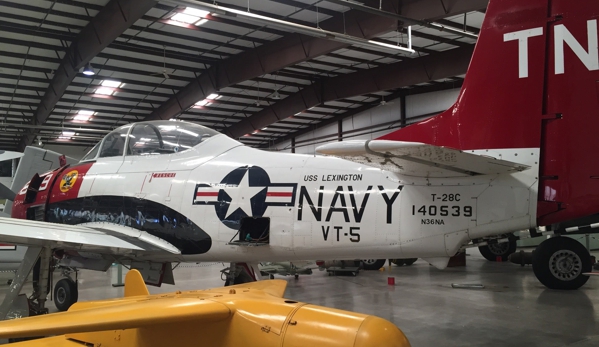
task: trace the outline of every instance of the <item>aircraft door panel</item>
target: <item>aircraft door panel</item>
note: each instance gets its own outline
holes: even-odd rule
[[[476,220],[476,225],[481,225],[523,217],[529,215],[530,198],[529,189],[509,186],[494,186],[488,187],[476,200],[478,213]],[[528,226],[523,226],[523,229],[528,228]]]

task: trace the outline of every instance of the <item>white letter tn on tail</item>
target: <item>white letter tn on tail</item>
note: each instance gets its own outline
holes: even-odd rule
[[[528,39],[532,37],[541,36],[543,35],[543,27],[538,27],[540,28],[536,28],[525,30],[509,33],[504,34],[504,42],[518,40],[518,46],[519,68],[519,78],[528,78]]]
[[[566,27],[562,24],[555,26],[555,74],[563,74],[565,69],[564,64],[564,42],[568,45],[589,71],[599,70],[599,49],[598,45],[597,20],[590,20],[587,22],[588,42],[588,53]]]

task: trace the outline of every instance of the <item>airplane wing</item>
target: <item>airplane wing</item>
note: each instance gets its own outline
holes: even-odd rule
[[[110,304],[104,307],[96,307],[92,309],[70,310],[66,312],[2,321],[0,325],[0,337],[5,338],[10,337],[14,338],[19,337],[42,336],[87,332],[128,329],[154,326],[173,323],[182,323],[190,320],[201,324],[223,320],[229,318],[232,313],[230,309],[224,304],[208,300],[201,300],[197,298],[173,297],[156,300],[150,300],[146,299],[132,302],[125,301],[119,304]]]
[[[35,246],[44,246],[69,250],[92,252],[97,252],[103,254],[126,255],[134,255],[139,253],[158,252],[173,254],[180,254],[180,250],[168,242],[137,229],[110,223],[97,223],[99,222],[81,224],[77,226],[11,218],[0,217],[0,228],[2,232],[0,240],[2,242],[20,245]]]
[[[486,156],[476,154],[445,147],[441,147],[415,142],[390,141],[386,140],[357,140],[333,143],[317,147],[316,152],[321,154],[335,156],[352,161],[405,175],[423,177],[458,177],[480,175],[502,174],[527,170],[530,166]]]
[[[207,290],[204,292],[223,292],[228,293],[231,289],[240,290],[244,290],[246,289],[260,291],[273,296],[282,298],[285,292],[287,284],[287,281],[283,280],[264,280],[262,281],[249,282],[242,284],[216,288]]]

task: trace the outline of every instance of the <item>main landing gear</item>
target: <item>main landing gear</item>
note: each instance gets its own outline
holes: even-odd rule
[[[3,319],[17,307],[19,295],[23,286],[27,280],[30,273],[33,271],[33,294],[27,298],[28,312],[21,312],[20,315],[31,316],[48,313],[48,309],[45,307],[46,301],[52,285],[51,276],[55,267],[53,254],[51,249],[44,247],[28,247],[23,260],[17,271],[6,295],[0,306],[0,320]],[[65,277],[57,282],[54,291],[55,304],[58,310],[63,311],[67,310],[78,298],[78,293],[76,281],[71,278],[71,274],[74,270],[67,268],[63,268],[63,274]]]
[[[384,266],[385,265],[386,259],[362,259],[361,262],[362,262],[362,266],[364,270],[378,270]]]
[[[590,254],[584,246],[579,242],[573,239],[566,237],[552,237],[542,242],[534,251],[532,257],[532,261],[533,271],[538,280],[547,287],[551,289],[571,290],[579,288],[585,284],[590,277],[582,274],[592,271],[592,263]]]
[[[508,238],[508,242],[500,242],[502,243],[495,242],[493,243],[494,240],[489,240],[487,245],[479,246],[478,248],[483,257],[490,261],[496,261],[500,260],[503,262],[507,261],[509,256],[516,251],[517,246],[517,242],[516,237],[512,234],[505,234],[498,237],[501,238]]]
[[[225,282],[225,286],[247,283],[257,281],[256,273],[261,273],[258,271],[253,270],[259,267],[252,264],[244,263],[230,263],[230,267],[221,270],[221,277]]]
[[[418,258],[406,258],[404,259],[390,259],[390,262],[398,266],[410,266],[416,262]]]

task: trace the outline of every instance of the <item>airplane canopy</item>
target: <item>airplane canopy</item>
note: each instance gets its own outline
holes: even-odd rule
[[[178,121],[160,121],[149,121],[125,125],[117,129],[105,136],[103,140],[99,143],[83,157],[82,161],[94,160],[98,158],[111,157],[129,155],[150,155],[171,154],[181,152],[191,148],[199,144],[207,138],[221,134],[204,126],[188,122]]]

